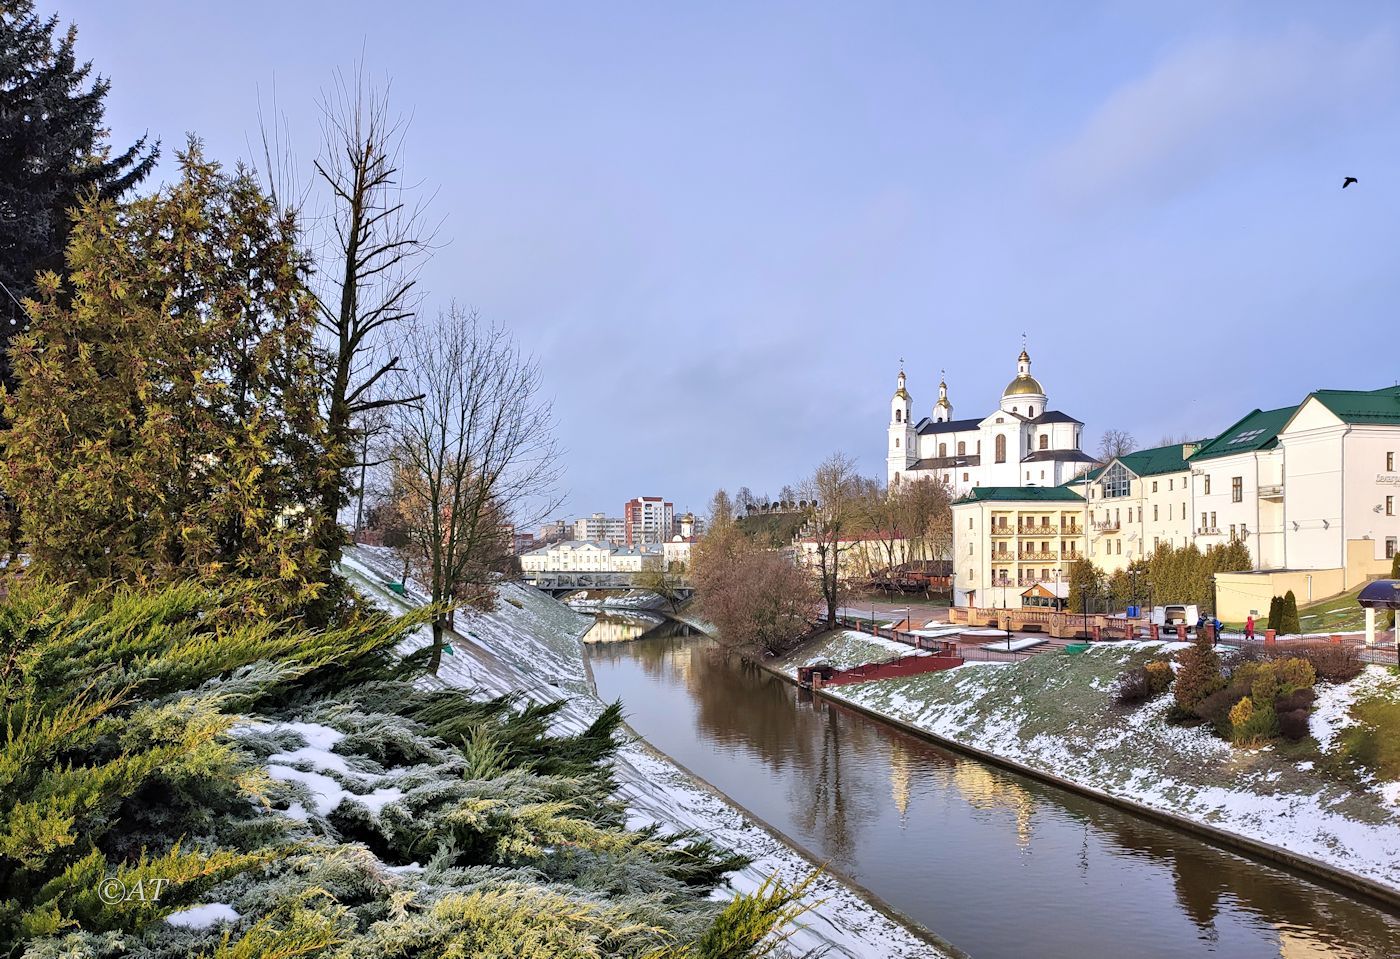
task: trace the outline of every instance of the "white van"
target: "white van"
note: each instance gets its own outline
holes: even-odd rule
[[[1152,611],[1151,622],[1159,627],[1168,630],[1174,629],[1179,623],[1185,625],[1189,631],[1194,632],[1195,627],[1200,618],[1198,606],[1194,604],[1174,604],[1176,605],[1155,606]]]

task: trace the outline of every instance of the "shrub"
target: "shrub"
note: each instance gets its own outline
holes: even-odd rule
[[[1183,711],[1194,713],[1196,708],[1207,696],[1226,685],[1221,669],[1219,657],[1208,640],[1203,636],[1198,636],[1193,645],[1179,654],[1181,668],[1176,677],[1174,690],[1176,703]]]
[[[1157,660],[1149,663],[1144,667],[1144,672],[1149,682],[1152,697],[1154,697],[1163,693],[1170,687],[1175,675],[1170,663],[1164,660]]]
[[[1281,608],[1279,634],[1301,634],[1296,597],[1291,590],[1285,594]]]
[[[1232,708],[1229,715],[1232,741],[1237,745],[1252,746],[1274,737],[1278,731],[1277,715],[1271,702],[1267,701],[1261,703],[1250,697],[1242,699]]]
[[[1293,690],[1279,695],[1275,700],[1275,708],[1282,718],[1283,712],[1289,712],[1301,709],[1305,711],[1309,710],[1317,698],[1314,688],[1308,687]]]
[[[1242,744],[1243,730],[1253,717],[1253,704],[1251,698],[1243,697],[1229,710],[1228,719],[1230,724],[1232,737],[1237,744]]]
[[[1115,701],[1121,705],[1140,703],[1152,697],[1150,680],[1144,668],[1134,668],[1126,671],[1120,675],[1115,684],[1113,693]]]
[[[1307,661],[1314,669],[1316,678],[1330,682],[1344,682],[1359,676],[1364,668],[1364,664],[1360,661],[1358,648],[1343,644],[1314,643],[1294,648],[1292,652],[1297,656]]]
[[[1300,708],[1284,711],[1280,709],[1277,713],[1278,727],[1280,735],[1292,741],[1298,741],[1308,736],[1310,731],[1309,724],[1310,709],[1306,708]]]
[[[1289,692],[1301,689],[1310,688],[1316,683],[1316,669],[1305,659],[1297,657],[1278,658],[1273,664],[1275,674],[1279,685],[1282,691]]]
[[[1246,695],[1242,688],[1232,686],[1212,692],[1196,706],[1195,715],[1212,723],[1218,733],[1223,736],[1228,736],[1230,727],[1230,712]]]

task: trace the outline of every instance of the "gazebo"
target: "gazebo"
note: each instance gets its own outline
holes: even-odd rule
[[[1369,583],[1361,591],[1358,597],[1359,604],[1365,609],[1366,641],[1367,645],[1375,645],[1375,632],[1376,610],[1400,610],[1400,580],[1384,579]],[[1399,639],[1396,646],[1400,646]]]

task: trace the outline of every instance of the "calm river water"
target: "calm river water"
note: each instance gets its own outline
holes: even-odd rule
[[[1400,918],[1356,899],[1095,802],[946,751],[799,690],[770,674],[720,657],[706,638],[675,636],[677,624],[663,626],[657,639],[651,624],[605,615],[592,638],[649,638],[587,646],[587,656],[598,692],[605,700],[622,699],[630,726],[650,743],[897,912],[980,959],[1136,959],[1140,957],[1400,957]]]

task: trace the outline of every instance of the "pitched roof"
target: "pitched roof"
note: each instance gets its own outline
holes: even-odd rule
[[[1195,451],[1190,458],[1190,462],[1270,448],[1277,446],[1277,434],[1297,409],[1297,405],[1268,411],[1254,410]]]
[[[1195,444],[1174,444],[1167,446],[1136,451],[1116,457],[1124,466],[1139,477],[1186,471],[1189,466],[1183,453],[1186,446]]]
[[[1021,462],[1057,461],[1091,463],[1097,462],[1092,456],[1077,449],[1047,449],[1033,451],[1022,458]]]
[[[1083,496],[1064,486],[1027,486],[1023,487],[976,487],[968,491],[964,496],[957,500],[955,504],[990,501],[1027,502],[1045,502],[1049,501],[1070,502],[1083,502]]]
[[[1047,410],[1038,416],[1028,420],[1032,424],[1071,423],[1083,425],[1083,422],[1063,412]]]
[[[940,422],[935,422],[930,420],[922,421],[917,430],[919,435],[925,435],[948,432],[972,431],[978,429],[981,423],[981,419],[965,419]]]
[[[975,467],[980,465],[980,455],[973,454],[971,455],[956,455],[940,457],[922,458],[916,461],[909,469],[915,471],[933,469],[945,469],[967,467]]]
[[[1310,394],[1341,420],[1350,424],[1365,423],[1400,424],[1400,385],[1371,391],[1319,390]]]

